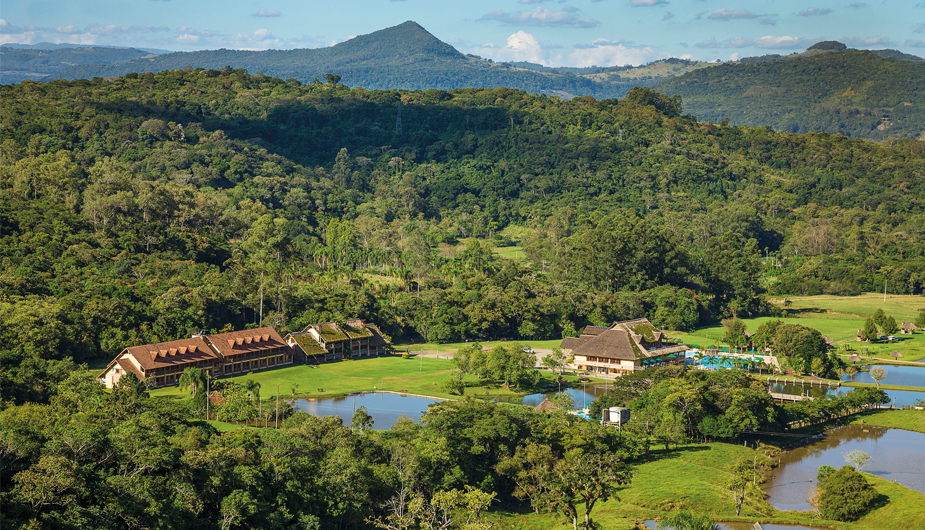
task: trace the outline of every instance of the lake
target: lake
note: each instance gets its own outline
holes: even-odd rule
[[[837,469],[847,464],[842,453],[858,449],[867,453],[872,457],[870,463],[862,470],[888,480],[894,481],[908,488],[925,493],[925,434],[905,430],[863,425],[849,425],[826,431],[825,436],[807,445],[788,451],[781,456],[781,466],[774,470],[763,488],[769,494],[769,501],[777,510],[813,510],[809,503],[810,492],[814,488],[818,468],[823,465],[829,465]]]
[[[902,366],[878,365],[886,370],[887,374],[885,378],[881,381],[881,384],[921,387],[925,387],[925,368],[912,366]],[[846,375],[842,378],[842,381],[849,381],[874,384],[877,382],[870,376],[869,372],[860,372],[855,375],[850,377]]]
[[[827,394],[836,395],[843,395],[853,389],[852,387],[844,387],[834,388],[830,387],[808,386],[775,383],[771,385],[774,393],[783,393],[799,395],[804,393],[812,397],[819,397]],[[913,405],[918,399],[925,399],[925,392],[909,391],[886,390],[891,405],[900,406]]]
[[[591,384],[583,385],[579,383],[575,388],[563,387],[562,391],[567,392],[571,395],[574,402],[575,407],[579,409],[589,406],[598,397],[605,394],[607,389],[612,389],[612,387],[595,384]],[[553,396],[558,393],[558,389],[541,393],[530,394],[520,398],[515,397],[511,398],[498,398],[494,400],[501,402],[518,403],[532,407],[536,407],[545,399]]]
[[[402,395],[378,392],[323,399],[300,399],[294,400],[295,409],[304,411],[315,416],[340,416],[348,427],[351,423],[353,415],[356,409],[362,406],[366,407],[368,413],[374,420],[373,428],[379,430],[388,430],[395,424],[399,416],[404,415],[416,422],[420,422],[421,417],[429,405],[442,401],[441,399]]]

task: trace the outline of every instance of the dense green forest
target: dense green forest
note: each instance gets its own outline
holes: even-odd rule
[[[819,133],[801,135],[699,122],[682,112],[682,100],[637,87],[620,100],[561,99],[508,89],[376,91],[280,79],[229,68],[179,70],[122,77],[0,86],[0,320],[0,443],[2,526],[38,528],[326,528],[399,527],[398,513],[421,522],[435,506],[476,523],[490,504],[514,511],[543,510],[565,523],[616,491],[654,441],[668,448],[693,440],[733,440],[746,431],[779,429],[789,421],[828,417],[887,399],[872,389],[785,407],[772,404],[764,385],[739,370],[709,373],[666,368],[622,379],[615,395],[646,420],[620,432],[558,412],[537,414],[524,407],[475,401],[448,402],[430,408],[420,426],[404,421],[388,432],[372,432],[361,414],[350,430],[338,420],[296,413],[275,428],[218,433],[202,417],[196,386],[190,399],[150,399],[137,379],[126,376],[110,394],[76,364],[109,357],[128,345],[172,339],[198,331],[273,325],[282,333],[314,322],[366,317],[396,339],[554,338],[577,333],[584,325],[644,316],[665,329],[686,329],[729,316],[774,313],[764,293],[849,292],[888,285],[892,293],[922,292],[925,279],[925,144],[907,138],[876,143]],[[257,389],[232,386],[227,394],[251,419]],[[525,259],[500,259],[494,251],[517,242]],[[826,358],[796,350],[786,354],[825,369]],[[773,339],[804,336],[802,330],[780,325]]]
[[[893,50],[868,51],[854,50],[822,50],[810,48],[808,52],[791,56],[765,56],[693,71],[652,85],[654,89],[667,94],[679,94],[685,102],[684,110],[705,121],[720,122],[727,119],[733,125],[770,126],[776,130],[799,133],[820,131],[876,140],[893,137],[919,138],[925,135],[925,104],[920,97],[925,91],[925,60],[914,61]]]
[[[281,333],[315,322],[358,317],[375,322],[394,339],[554,338],[577,333],[584,325],[645,316],[664,329],[687,329],[723,318],[773,312],[761,293],[847,293],[880,289],[887,278],[891,293],[921,292],[924,278],[925,144],[907,139],[878,144],[823,134],[797,135],[703,123],[681,114],[681,100],[636,88],[623,100],[561,99],[507,89],[438,91],[369,91],[332,84],[304,84],[233,70],[188,70],[119,78],[19,84],[0,88],[4,110],[0,133],[2,238],[3,398],[24,401],[47,394],[37,374],[66,375],[68,362],[107,358],[128,345],[172,339],[198,331],[273,324]],[[500,260],[492,251],[507,244],[515,227],[525,260]]]

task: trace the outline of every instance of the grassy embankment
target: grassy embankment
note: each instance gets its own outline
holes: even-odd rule
[[[877,411],[856,415],[851,422],[853,424],[863,424],[908,430],[923,433],[925,433],[925,411],[907,409],[905,410],[887,410]]]
[[[822,296],[791,299],[790,316],[780,319],[787,323],[799,324],[816,329],[833,340],[839,349],[848,353],[860,353],[863,346],[868,350],[862,354],[884,362],[892,361],[888,354],[898,349],[903,355],[902,361],[916,361],[925,359],[925,333],[920,332],[913,335],[895,334],[903,341],[892,343],[888,342],[867,344],[856,341],[857,329],[862,328],[867,317],[871,316],[881,307],[887,316],[893,316],[897,323],[914,320],[920,310],[925,309],[925,296],[888,296],[885,303],[882,296],[872,293],[856,297],[842,297]],[[724,328],[719,325],[699,329],[689,333],[671,331],[670,336],[679,338],[686,343],[704,346],[721,344]],[[750,332],[754,332],[761,324],[776,319],[769,317],[744,319]]]
[[[775,509],[763,498],[754,495],[747,498],[740,517],[736,517],[732,497],[724,485],[728,477],[727,466],[734,461],[752,455],[752,450],[736,445],[713,443],[690,446],[671,452],[656,451],[637,464],[632,482],[618,493],[618,498],[599,505],[591,515],[603,528],[626,529],[632,528],[637,519],[654,519],[675,509],[686,507],[711,516],[717,521],[731,521],[802,524],[817,527],[821,526],[844,530],[907,530],[925,519],[925,496],[919,493],[871,475],[866,475],[883,497],[882,505],[855,523],[843,523],[818,519],[814,512],[781,512]],[[535,515],[531,513],[501,513],[496,515],[503,527],[520,530],[561,529],[570,528],[565,522],[548,515]]]

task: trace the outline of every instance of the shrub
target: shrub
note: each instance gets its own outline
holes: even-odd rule
[[[827,476],[819,485],[818,509],[824,518],[846,522],[855,521],[867,512],[878,495],[875,489],[871,486],[863,475],[847,465]]]

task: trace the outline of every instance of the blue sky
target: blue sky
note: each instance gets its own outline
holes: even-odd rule
[[[344,0],[323,2],[300,0],[4,0],[0,6],[0,43],[34,43],[41,42],[119,45],[185,51],[222,48],[249,49],[279,49],[324,47],[412,19],[461,51],[500,61],[525,60],[552,66],[572,66],[641,64],[667,56],[707,60],[728,60],[751,55],[796,53],[821,40],[838,40],[860,49],[893,48],[920,56],[925,55],[925,0],[688,0],[468,0],[451,2],[426,0]]]

